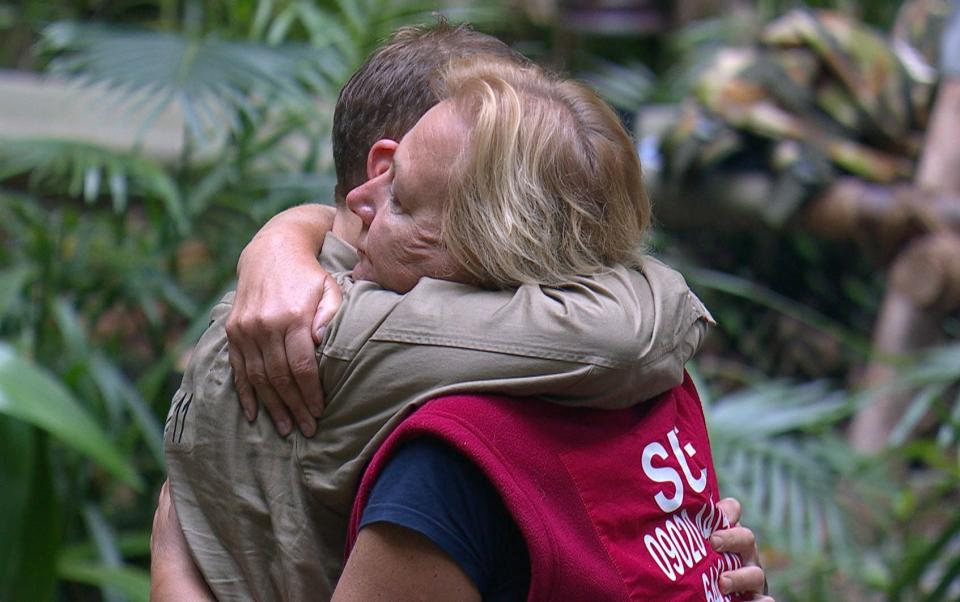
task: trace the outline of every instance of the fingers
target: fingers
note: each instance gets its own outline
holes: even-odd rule
[[[287,436],[295,423],[306,437],[316,433],[316,420],[324,410],[324,399],[319,376],[313,338],[323,336],[314,329],[325,325],[337,311],[343,298],[335,280],[317,267],[322,276],[315,280],[299,278],[293,288],[271,287],[267,298],[262,293],[263,287],[255,288],[255,294],[241,297],[239,284],[237,296],[226,326],[230,349],[230,359],[239,400],[248,420],[255,420],[259,399],[281,436]]]
[[[288,363],[294,379],[302,398],[306,403],[310,414],[315,418],[319,418],[323,412],[324,404],[324,398],[320,383],[320,378],[313,339],[305,328],[286,336],[286,351]]]
[[[740,522],[742,509],[739,501],[734,498],[723,498],[717,505],[723,513],[728,518],[730,525],[735,525]]]
[[[324,280],[322,294],[312,325],[312,331],[316,345],[321,345],[324,331],[327,324],[332,320],[342,303],[342,292],[334,278],[328,275]]]
[[[718,552],[728,552],[738,554],[745,565],[758,565],[759,561],[755,537],[753,532],[749,529],[744,527],[730,527],[732,528],[718,530],[713,533],[710,538],[711,547]]]
[[[718,581],[721,592],[728,594],[738,592],[755,594],[754,600],[762,599],[765,586],[765,574],[759,563],[759,556],[754,533],[748,528],[739,526],[742,510],[739,501],[733,498],[725,498],[719,502],[718,506],[733,526],[715,531],[710,538],[711,547],[718,552],[725,552],[737,554],[743,562],[743,568],[722,573]]]
[[[248,332],[249,324],[245,326],[243,320],[236,316],[236,307],[227,322],[226,328],[229,345],[228,350],[231,364],[234,369],[234,382],[238,397],[247,419],[251,421],[256,418],[258,401],[262,403],[279,434],[285,438],[292,430],[292,418],[286,407],[281,401],[270,380],[264,360],[253,336]],[[285,352],[281,361],[285,364]]]
[[[772,598],[765,597],[766,577],[759,561],[759,554],[754,533],[748,528],[740,526],[715,531],[710,538],[711,547],[718,552],[726,552],[738,554],[744,565],[739,569],[722,573],[719,579],[720,590],[725,594],[739,592],[756,594],[752,600],[768,600],[772,602]],[[736,508],[730,508],[731,511],[735,510],[738,519],[740,508],[736,500],[729,499],[722,502],[733,502]]]
[[[765,575],[763,570],[758,566],[750,566],[731,571],[727,571],[721,574],[718,582],[721,592],[725,594],[740,593],[750,593],[763,595],[765,584]]]
[[[246,377],[246,366],[242,355],[237,346],[231,345],[228,347],[229,359],[233,372],[235,388],[246,418],[249,422],[253,422],[257,416],[258,406],[256,398],[252,387]]]
[[[279,400],[294,418],[302,433],[309,438],[316,431],[316,421],[308,409],[297,380],[291,370],[291,359],[287,354],[287,347],[292,337],[294,346],[298,337],[294,335],[284,338],[279,333],[271,335],[267,345],[262,347],[266,377],[266,382],[262,387],[254,385],[266,406],[268,398],[272,397]],[[301,348],[301,357],[297,360],[299,372],[309,372],[309,362],[314,358],[310,336],[302,330]],[[302,355],[303,344],[309,346],[309,360],[305,361]],[[315,366],[312,372],[316,373]],[[264,392],[261,396],[261,387]]]
[[[263,359],[258,348],[249,346],[240,346],[238,352],[242,355],[245,366],[247,380],[255,393],[255,399],[259,399],[263,405],[280,435],[286,437],[292,431],[292,419],[285,406],[274,391],[267,376],[266,370]],[[235,378],[235,383],[239,380]]]
[[[257,396],[273,423],[278,433],[283,437],[288,436],[292,431],[292,418],[286,407],[273,390],[264,372],[261,371],[250,374],[250,378]]]

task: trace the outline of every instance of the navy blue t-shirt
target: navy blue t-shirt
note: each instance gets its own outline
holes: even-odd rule
[[[361,518],[360,528],[376,522],[385,522],[402,526],[422,534],[447,553],[473,581],[484,600],[525,600],[529,589],[530,573],[528,553],[520,531],[491,483],[473,463],[456,451],[438,440],[427,438],[419,438],[402,445],[392,456],[379,475]]]

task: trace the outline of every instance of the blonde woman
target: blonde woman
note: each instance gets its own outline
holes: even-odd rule
[[[727,523],[716,510],[719,495],[699,398],[689,381],[643,407],[601,413],[499,398],[465,396],[435,400],[406,421],[379,450],[361,486],[351,527],[353,550],[334,599],[347,600],[445,595],[449,599],[731,599],[719,573],[740,567],[740,558],[714,552],[703,540]],[[398,143],[379,141],[369,155],[382,171],[347,196],[347,204],[363,221],[361,260],[353,276],[402,289],[424,274],[494,288],[577,283],[585,274],[609,272],[611,265],[643,266],[645,260],[638,254],[650,215],[632,145],[612,111],[591,90],[535,69],[481,59],[453,64],[441,78],[440,102]],[[400,272],[410,280],[389,279]]]

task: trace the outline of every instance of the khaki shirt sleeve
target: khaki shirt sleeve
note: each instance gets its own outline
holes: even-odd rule
[[[358,261],[358,256],[355,248],[351,245],[332,233],[326,233],[321,251],[318,256],[318,260],[323,268],[331,273],[340,272],[345,272],[353,269]]]
[[[359,398],[379,398],[387,406],[459,391],[490,392],[519,396],[536,396],[567,405],[615,409],[637,404],[683,382],[683,366],[700,347],[710,315],[676,272],[654,259],[647,259],[641,271],[620,267],[556,288],[527,285],[511,291],[484,291],[466,285],[425,278],[405,296],[384,290],[369,282],[353,282],[346,273],[338,276],[344,291],[344,305],[328,329],[322,346],[321,375],[331,414],[341,403],[352,404]]]

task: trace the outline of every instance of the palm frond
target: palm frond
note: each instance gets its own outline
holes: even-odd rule
[[[740,390],[725,396],[714,403],[710,411],[710,432],[733,433],[740,432],[747,421],[750,425],[751,433],[758,437],[770,437],[813,430],[818,427],[832,424],[849,414],[854,407],[843,393],[831,390],[824,382],[817,382],[793,385],[780,381],[771,381]]]
[[[792,565],[814,572],[826,559],[835,566],[851,570],[862,560],[856,542],[850,535],[854,521],[844,496],[863,476],[855,456],[845,443],[829,432],[829,428],[848,415],[854,406],[846,395],[832,390],[823,383],[795,385],[774,381],[727,395],[710,404],[707,415],[715,463],[724,494],[736,497],[742,501],[747,512],[746,523],[758,533],[760,540],[789,555]]]
[[[132,194],[160,201],[178,229],[184,233],[188,228],[188,221],[177,185],[162,166],[142,157],[82,142],[57,139],[0,139],[0,180],[28,173],[33,184],[45,183],[63,187],[70,196],[81,198],[91,203],[104,195],[111,197],[116,212],[125,210]]]
[[[59,22],[49,26],[43,31],[40,48],[54,57],[49,68],[52,73],[69,77],[86,86],[101,87],[129,107],[147,111],[141,132],[149,128],[160,113],[174,102],[179,106],[191,135],[203,144],[210,141],[209,132],[238,129],[241,117],[257,121],[265,109],[307,112],[315,110],[314,94],[333,94],[348,69],[348,61],[330,44],[317,48],[301,45],[272,46],[220,40],[213,37],[200,38],[172,33],[121,29],[99,25]]]
[[[960,514],[948,511],[956,506],[957,476],[946,474],[936,486],[927,490],[913,516],[912,524],[907,524],[909,535],[905,544],[900,544],[891,556],[891,580],[887,588],[888,599],[892,601],[909,600],[920,600],[924,602],[935,602],[941,600],[956,600],[960,594]],[[936,522],[929,521],[930,516],[935,517]]]
[[[956,390],[960,381],[960,343],[953,343],[932,349],[913,358],[911,362],[899,368],[896,378],[886,385],[861,393],[858,403],[867,406],[880,396],[903,391],[913,391],[904,412],[889,436],[888,445],[897,446],[907,443],[916,433],[918,427],[926,417],[932,414],[938,418],[936,442],[941,450],[960,445],[960,393]]]
[[[251,23],[250,38],[264,41],[270,44],[279,44],[294,38],[296,33],[300,33],[315,47],[336,49],[344,59],[346,70],[340,74],[342,83],[370,51],[398,27],[414,23],[430,23],[434,13],[442,13],[452,22],[470,22],[477,26],[487,23],[503,23],[505,19],[505,6],[500,3],[479,3],[438,8],[437,3],[427,0],[336,0],[332,3],[336,9],[327,9],[310,0],[299,0],[278,6],[272,1],[264,0],[258,3],[255,19]]]

